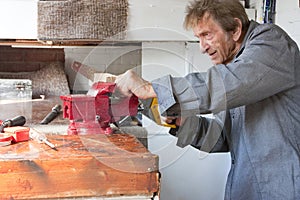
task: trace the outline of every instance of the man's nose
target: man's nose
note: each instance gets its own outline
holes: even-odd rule
[[[200,49],[201,53],[205,54],[209,48],[209,46],[207,42],[203,39],[200,39],[199,41]]]

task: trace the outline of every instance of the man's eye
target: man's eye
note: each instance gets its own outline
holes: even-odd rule
[[[207,37],[211,34],[206,32],[204,33],[202,33],[201,36],[206,38]]]
[[[205,36],[206,39],[211,39],[213,35],[210,33],[206,33]]]

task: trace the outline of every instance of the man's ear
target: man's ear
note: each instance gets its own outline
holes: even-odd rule
[[[240,19],[236,18],[234,20],[236,21],[237,25],[236,29],[233,31],[233,39],[234,41],[238,41],[240,38],[242,34],[242,23]]]

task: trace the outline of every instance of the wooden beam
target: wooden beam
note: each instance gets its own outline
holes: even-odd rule
[[[137,46],[141,45],[141,42],[135,41],[111,41],[91,40],[80,39],[76,40],[67,40],[47,41],[23,39],[0,39],[0,46],[25,47],[48,48],[52,48],[50,47],[56,48],[61,48],[73,46],[79,47],[92,46],[116,46],[137,45]]]

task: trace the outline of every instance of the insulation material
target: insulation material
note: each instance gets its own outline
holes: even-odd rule
[[[56,96],[65,95],[70,93],[70,90],[68,84],[67,77],[64,71],[64,67],[63,63],[59,62],[52,62],[54,63],[45,64],[45,66],[41,66],[41,69],[33,72],[14,72],[8,73],[4,72],[0,72],[0,79],[30,79],[32,82],[32,98],[39,98],[41,94],[47,96],[45,97],[52,96]]]
[[[128,4],[128,0],[58,0],[54,1],[44,0],[42,1],[38,1],[38,39],[43,40],[60,40],[84,39],[103,40],[112,38],[116,39],[120,39],[124,38],[124,32],[127,26]]]

